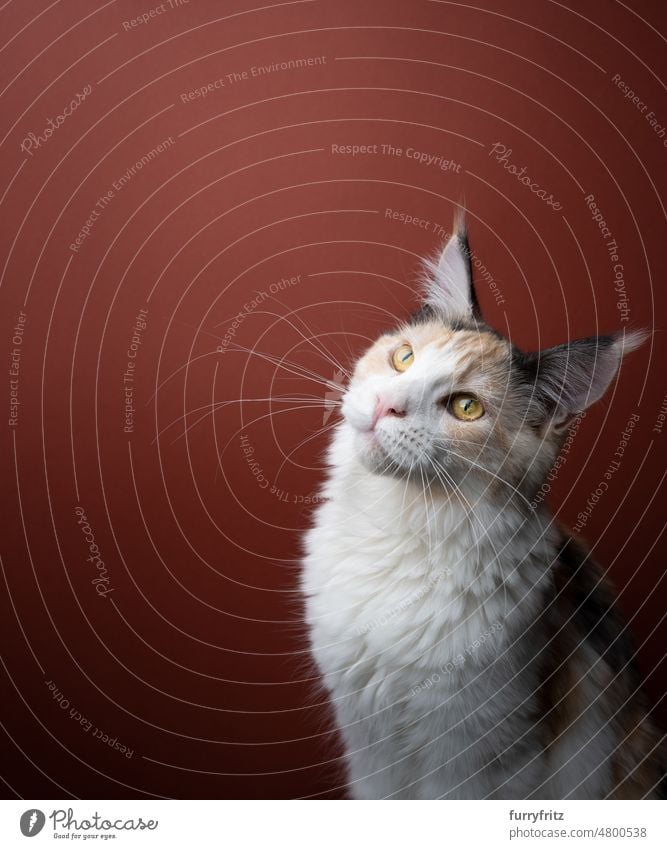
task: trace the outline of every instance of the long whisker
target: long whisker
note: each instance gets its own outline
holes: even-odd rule
[[[326,401],[317,395],[270,395],[264,398],[226,398],[221,401],[216,401],[186,410],[182,416],[178,416],[162,428],[158,433],[157,438],[179,422],[181,422],[189,416],[204,410],[215,411],[232,404],[248,404],[266,402],[285,404],[297,404],[303,401],[316,407],[321,407],[327,410],[333,406],[340,406],[341,401]]]
[[[310,402],[308,403],[302,403],[298,405],[285,408],[278,410],[272,410],[264,416],[259,418],[271,417],[280,413],[287,413],[293,411],[312,409],[321,409],[321,405]],[[195,421],[188,425],[180,435],[173,440],[171,444],[175,444],[178,440],[183,438],[189,431],[206,418],[216,412],[217,408],[206,412]]]
[[[464,514],[457,526],[458,529],[466,518],[470,519],[470,517],[477,518],[472,507],[452,477],[442,464],[438,463],[435,459],[426,455],[445,491],[450,491],[457,498],[463,509]],[[479,556],[479,541],[475,535],[476,548]]]
[[[422,489],[424,501],[425,515],[425,528],[427,536],[429,554],[433,554],[433,549],[431,535],[431,525],[429,519],[429,512],[428,503],[426,497],[426,487],[424,474],[422,465],[420,463],[419,469],[422,485]]]
[[[229,346],[226,350],[248,353],[266,360],[272,364],[286,369],[290,366],[295,369],[300,369],[302,373],[295,375],[314,380],[326,388],[330,388],[339,391],[343,388],[340,384],[328,381],[324,376],[301,365],[288,360],[270,356],[261,352],[241,346]],[[147,401],[147,405],[152,401],[164,386],[181,372],[200,360],[213,356],[219,356],[218,351],[208,351],[189,360],[179,366],[159,383]],[[349,377],[348,373],[345,369],[337,367],[344,374]]]
[[[307,342],[314,347],[316,351],[336,369],[343,373],[349,378],[350,374],[337,360],[332,353],[319,342],[318,335],[312,331],[305,321],[302,316],[298,314],[296,309],[292,309],[285,314],[281,314],[266,312],[268,314],[285,321]],[[311,336],[306,336],[300,328],[296,327],[290,318],[298,319]],[[269,297],[277,303],[282,303],[273,296]],[[314,339],[318,339],[318,344],[315,343]]]
[[[454,487],[466,501],[470,508],[470,515],[478,524],[482,532],[481,538],[486,538],[494,554],[494,559],[497,564],[501,578],[503,587],[505,607],[505,617],[508,610],[507,587],[506,581],[499,553],[486,527],[484,526],[467,499],[456,484],[450,474],[444,468],[441,464],[438,464],[443,472],[451,481]],[[478,553],[478,559],[481,560],[479,545],[479,538],[475,534],[475,540]]]
[[[280,414],[301,409],[301,407],[294,407],[280,410],[273,410],[256,417],[244,423],[245,430],[265,419],[271,418]],[[230,438],[224,446],[221,452],[218,452],[217,462],[221,470],[222,468],[222,456],[234,437],[240,433],[242,429],[240,427]],[[331,423],[335,425],[337,423]]]
[[[456,457],[488,474],[509,488],[520,497],[523,502],[529,507],[532,513],[534,508],[528,500],[519,489],[496,473],[476,462],[454,451],[448,445],[447,450],[451,455]]]
[[[201,359],[211,356],[217,355],[217,351],[210,351],[199,355],[187,361],[178,367],[170,374],[162,380],[148,400],[147,405],[152,401],[164,385],[174,377],[181,371]]]
[[[400,515],[402,516],[406,508],[405,504],[405,500],[410,482],[412,473],[416,460],[412,460],[408,472],[405,477],[404,488],[403,496],[401,504],[401,510]]]
[[[252,349],[237,345],[230,345],[226,350],[229,352],[237,352],[246,353],[260,358],[299,377],[312,380],[327,388],[339,391],[343,388],[340,384],[326,378],[317,372],[299,364]]]
[[[199,406],[186,411],[183,415],[178,417],[163,427],[152,441],[152,444],[174,425],[182,421],[188,417],[203,410],[208,411],[188,427],[184,433],[207,416],[228,405],[238,403],[266,402],[289,403],[303,403],[308,407],[329,409],[332,404],[338,406],[340,402],[331,401],[327,402],[315,396],[294,396],[281,395],[261,398],[249,398],[227,399]]]
[[[334,421],[319,428],[312,434],[301,441],[285,455],[283,460],[278,468],[276,472],[275,479],[277,481],[285,465],[299,449],[310,441],[325,433],[337,425],[338,421]]]

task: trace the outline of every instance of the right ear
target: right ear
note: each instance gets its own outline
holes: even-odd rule
[[[471,255],[463,212],[459,213],[455,218],[452,236],[448,240],[436,261],[428,260],[424,262],[426,273],[424,303],[440,317],[448,321],[459,319],[481,319],[473,285]]]
[[[623,356],[639,347],[646,339],[648,334],[644,331],[623,331],[612,335],[584,338],[526,355],[524,363],[532,377],[536,398],[542,410],[543,418],[557,428],[564,428],[575,415],[586,409],[602,398],[616,374]]]

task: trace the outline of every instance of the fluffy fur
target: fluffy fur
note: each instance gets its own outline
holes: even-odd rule
[[[655,796],[661,775],[660,736],[646,716],[626,634],[613,609],[609,592],[583,546],[559,530],[544,504],[531,508],[531,501],[557,455],[572,416],[600,398],[615,375],[624,353],[642,343],[641,333],[580,340],[535,354],[524,354],[482,322],[472,286],[467,238],[461,223],[437,262],[427,263],[425,302],[413,319],[381,337],[359,360],[342,402],[343,416],[328,451],[329,474],[305,544],[303,587],[313,654],[332,702],[344,745],[350,795],[357,798],[590,798]],[[451,414],[451,397],[462,391],[482,400],[485,413],[476,421],[460,421]],[[392,367],[392,352],[407,342],[414,351],[414,363],[403,373]]]

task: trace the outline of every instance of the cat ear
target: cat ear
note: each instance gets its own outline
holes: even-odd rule
[[[557,426],[566,424],[573,416],[592,405],[604,395],[617,372],[624,355],[634,350],[646,341],[649,334],[645,331],[631,331],[609,335],[579,339],[528,355],[527,364],[533,376],[537,395],[553,424]]]
[[[435,311],[438,316],[448,320],[460,318],[481,318],[475,294],[472,276],[471,251],[468,242],[464,215],[460,212],[455,219],[453,233],[436,260],[425,260],[425,304]]]

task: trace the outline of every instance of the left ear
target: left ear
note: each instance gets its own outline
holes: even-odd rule
[[[644,331],[630,331],[605,336],[582,338],[528,355],[526,361],[535,378],[535,388],[548,416],[556,427],[566,425],[572,417],[592,405],[604,395],[617,372],[623,356],[639,347],[649,335]]]
[[[424,264],[427,272],[426,283],[425,303],[435,311],[438,315],[446,320],[481,318],[474,290],[472,275],[471,252],[468,241],[464,217],[460,213],[455,220],[453,233],[436,261],[426,260]]]

